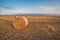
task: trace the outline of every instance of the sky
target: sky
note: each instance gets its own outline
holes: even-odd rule
[[[0,0],[0,15],[4,15],[7,14],[5,15],[16,14],[60,14],[60,0]]]

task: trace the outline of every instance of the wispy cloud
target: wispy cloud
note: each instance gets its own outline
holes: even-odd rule
[[[54,12],[54,8],[47,6],[42,6],[37,8],[40,10],[38,10],[40,14],[41,13],[53,13]]]
[[[35,9],[34,10],[30,9],[31,10],[27,9],[21,9],[9,10],[6,11],[6,10],[0,12],[2,15],[3,15],[7,14],[5,15],[16,14],[28,14],[26,13],[30,14],[28,13],[33,14],[31,13],[38,14],[56,14],[60,13],[60,9],[59,8],[55,8],[47,6],[42,6],[38,7]],[[8,7],[6,7],[6,9],[11,9]]]
[[[0,5],[0,8],[7,9],[13,9],[13,7],[7,6]]]
[[[51,14],[49,13],[55,14],[60,13],[60,9],[56,7],[57,8],[46,6],[39,6],[41,7],[37,7],[39,8],[37,9],[39,13],[42,13],[47,14],[45,13]]]
[[[58,14],[59,13],[60,15],[60,0],[45,0],[47,1],[43,0],[25,0],[27,1],[23,0],[24,1],[20,0],[11,0],[13,1],[9,0],[5,1],[7,0],[0,0],[0,15],[3,14],[3,15],[8,14],[6,15],[13,14],[33,14],[31,13],[38,14]]]

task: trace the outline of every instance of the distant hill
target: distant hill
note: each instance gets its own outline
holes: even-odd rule
[[[60,14],[36,14],[30,13],[32,14],[7,14],[9,17],[9,15],[16,16],[60,16]],[[4,14],[0,14],[0,16],[7,16]]]

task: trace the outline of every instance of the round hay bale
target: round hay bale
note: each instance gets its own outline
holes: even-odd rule
[[[28,21],[26,17],[19,16],[15,16],[17,17],[14,17],[13,22],[15,28],[17,29],[21,29],[25,28],[28,24]]]

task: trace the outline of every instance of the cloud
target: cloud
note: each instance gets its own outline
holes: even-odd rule
[[[59,13],[60,15],[60,8],[56,8],[58,9],[55,9],[55,13]]]
[[[26,13],[30,14],[28,13],[33,14],[31,13],[38,14],[58,14],[59,13],[60,15],[60,8],[55,7],[57,8],[43,6],[39,6],[41,7],[38,7],[32,10],[33,9],[28,10],[30,9],[21,9],[9,10],[5,10],[0,12],[0,16],[1,14],[3,15],[7,14],[5,15],[16,14],[28,14]],[[8,6],[7,9],[9,9]]]
[[[12,7],[7,7],[9,6],[3,8],[7,9],[12,9]]]
[[[40,9],[49,10],[53,10],[53,8],[51,7],[47,7],[41,6],[43,7],[39,7]]]
[[[17,14],[23,13],[24,10],[6,10],[8,11],[4,10],[0,12],[0,15],[6,15]]]
[[[39,6],[35,12],[39,13],[48,14],[56,14],[60,13],[60,8],[56,7],[57,8],[46,6],[40,6],[40,8]]]
[[[0,9],[14,9],[12,7],[8,6],[6,6],[0,5]]]
[[[54,12],[54,8],[50,7],[41,6],[43,7],[38,7],[38,12],[41,13],[53,13]]]

